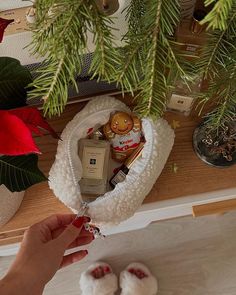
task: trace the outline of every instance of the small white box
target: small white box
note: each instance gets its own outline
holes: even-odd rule
[[[186,114],[184,115],[188,115],[190,113],[191,109],[194,99],[193,97],[185,96],[176,94],[172,94],[167,106],[168,108],[169,109],[182,112]]]

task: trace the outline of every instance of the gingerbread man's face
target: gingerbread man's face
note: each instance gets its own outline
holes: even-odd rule
[[[133,129],[133,121],[132,117],[128,114],[124,112],[120,112],[112,116],[111,123],[111,128],[114,133],[121,135],[127,134],[129,132]]]

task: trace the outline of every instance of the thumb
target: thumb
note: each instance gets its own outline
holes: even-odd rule
[[[87,222],[89,221],[87,217],[85,217],[81,216],[83,217],[78,217],[69,225],[67,227],[63,232],[57,239],[60,244],[65,248],[67,248],[79,235],[85,222]]]

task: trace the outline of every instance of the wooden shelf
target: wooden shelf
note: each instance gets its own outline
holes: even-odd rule
[[[157,181],[149,195],[145,199],[144,203],[149,203],[192,195],[218,190],[235,187],[235,181],[236,165],[229,168],[222,169],[218,169],[207,165],[198,159],[193,150],[192,145],[192,134],[194,129],[198,124],[200,119],[195,116],[185,117],[179,114],[171,113],[166,113],[166,119],[173,125],[173,120],[178,121],[180,125],[176,130],[176,137],[174,147],[170,155],[167,163],[161,175]],[[67,213],[72,212],[56,198],[46,182],[34,186],[27,190],[21,206],[19,210],[13,218],[4,226],[0,230],[0,245],[13,243],[21,240],[24,230],[32,224],[54,213]],[[42,152],[40,159],[40,168],[47,174],[54,160],[57,147],[57,140],[53,139],[50,135],[36,139]],[[67,123],[81,110],[85,103],[76,103],[78,104],[68,105],[65,111],[61,117],[50,120],[51,124],[57,132],[61,132]],[[178,169],[177,174],[173,172],[172,165],[177,165]],[[126,97],[126,101],[129,105],[131,100]]]
[[[232,166],[229,168],[216,168],[208,165],[201,161],[196,155],[193,149],[192,140],[193,131],[200,121],[198,117],[185,117],[179,114],[167,113],[166,118],[170,124],[175,120],[180,122],[180,127],[176,129],[176,134],[175,143],[166,165],[161,175],[154,186],[151,192],[144,201],[147,202],[153,202],[159,200],[163,200],[198,194],[235,187],[236,165]],[[177,173],[173,173],[172,165],[174,164],[178,165],[178,169]]]
[[[223,214],[230,211],[234,210],[235,212],[236,208],[236,199],[231,199],[229,200],[217,202],[213,202],[209,204],[205,204],[201,205],[193,206],[192,210],[194,218],[195,217],[196,217],[208,215],[213,214]]]

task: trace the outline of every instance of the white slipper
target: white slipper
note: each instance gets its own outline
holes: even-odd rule
[[[117,276],[113,273],[112,269],[109,264],[102,262],[99,262],[92,264],[86,271],[81,274],[80,281],[80,286],[82,293],[82,295],[114,295],[118,288],[118,281]],[[111,273],[109,273],[105,274],[102,278],[94,278],[91,272],[100,266],[103,267],[108,267],[111,271]]]
[[[144,265],[140,263],[131,263],[131,264],[127,266],[125,270],[121,272],[120,277],[120,286],[122,290],[120,295],[156,295],[158,290],[158,286],[156,278],[152,275],[149,269]],[[136,275],[131,273],[129,270],[133,270],[131,269],[137,270],[141,270],[146,276],[140,279]]]

